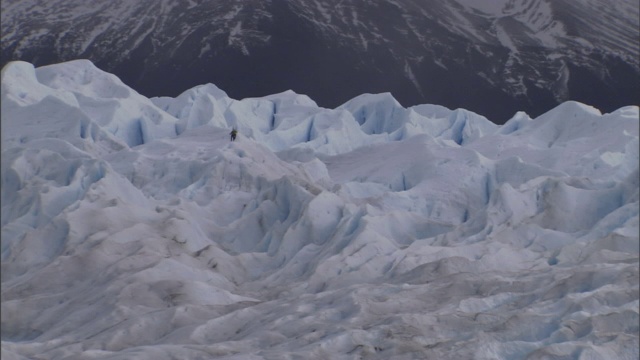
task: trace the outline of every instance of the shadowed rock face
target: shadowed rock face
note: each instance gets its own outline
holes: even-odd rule
[[[635,1],[617,0],[616,5],[600,0],[578,1],[511,0],[492,2],[495,6],[478,6],[477,2],[459,0],[414,2],[409,0],[361,2],[353,0],[291,1],[213,1],[162,3],[155,1],[29,1],[2,1],[2,65],[12,60],[26,60],[37,66],[78,58],[88,58],[101,68],[115,74],[145,96],[176,96],[188,88],[209,82],[224,88],[231,97],[238,98],[267,95],[289,89],[307,94],[322,106],[333,108],[361,93],[391,92],[404,106],[429,103],[475,111],[498,123],[503,123],[519,109],[536,116],[565,100],[575,100],[591,104],[606,112],[637,102],[640,95],[640,66],[638,62],[638,6]]]

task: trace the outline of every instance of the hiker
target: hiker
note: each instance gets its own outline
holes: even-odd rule
[[[236,139],[237,134],[237,130],[235,128],[231,131],[230,135],[231,139],[231,141],[235,141]]]

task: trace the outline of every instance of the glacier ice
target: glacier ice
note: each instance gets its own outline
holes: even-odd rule
[[[627,106],[606,115],[587,105],[569,101],[534,119],[521,111],[501,127],[470,111],[427,104],[404,108],[389,94],[363,94],[334,109],[319,108],[311,98],[289,91],[259,98],[233,99],[213,84],[200,85],[176,97],[146,98],[85,59],[38,68],[24,62],[11,62],[2,71],[2,357],[9,359],[294,359],[521,359],[605,359],[638,357],[639,254],[638,106]],[[227,135],[232,127],[239,129],[239,140],[231,143]]]

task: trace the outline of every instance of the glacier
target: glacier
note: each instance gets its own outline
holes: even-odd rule
[[[629,106],[604,114],[589,105],[568,101],[534,119],[522,111],[500,126],[470,111],[427,104],[404,108],[390,93],[363,94],[334,109],[320,108],[310,97],[289,91],[258,98],[233,99],[212,83],[193,88],[176,97],[146,98],[86,59],[35,68],[27,62],[11,62],[2,69],[1,341],[3,359],[502,359],[637,359],[639,355],[639,107]],[[229,142],[229,129],[239,129],[238,141]]]

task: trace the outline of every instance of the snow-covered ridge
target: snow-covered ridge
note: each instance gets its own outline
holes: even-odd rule
[[[9,359],[169,359],[173,358],[254,359],[310,358],[447,359],[637,358],[638,354],[639,108],[631,105],[607,114],[582,103],[567,102],[534,119],[521,112],[500,127],[474,112],[427,104],[404,108],[389,94],[363,94],[334,109],[319,108],[311,98],[289,91],[259,98],[232,99],[212,83],[196,87],[176,97],[146,98],[84,59],[37,68],[26,62],[12,62],[2,70],[2,357]],[[239,140],[230,143],[229,129],[238,128]]]

